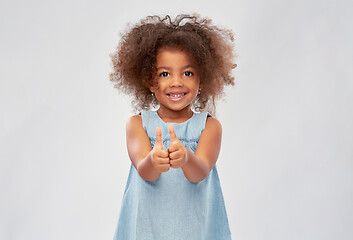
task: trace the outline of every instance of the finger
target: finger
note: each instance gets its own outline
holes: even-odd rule
[[[161,158],[159,158],[156,160],[157,164],[161,165],[170,164],[170,160],[169,157],[163,158],[159,157]]]
[[[168,151],[163,149],[164,150],[158,151],[157,156],[161,157],[162,158],[168,158],[169,156],[169,152]]]
[[[179,140],[176,135],[174,129],[173,125],[171,124],[170,123],[169,128],[170,138],[172,143],[175,143],[179,141]]]
[[[163,164],[165,165],[161,165],[159,168],[160,171],[162,172],[166,172],[170,169],[171,165],[169,164]]]
[[[175,168],[179,168],[182,164],[183,163],[179,160],[171,160],[170,163],[170,167]]]
[[[168,147],[168,151],[169,153],[177,151],[179,147],[178,144],[174,144],[176,143],[172,144]]]
[[[171,160],[175,160],[181,158],[180,153],[176,151],[176,152],[169,153],[169,159]]]
[[[162,131],[160,127],[157,127],[156,130],[156,138],[155,145],[164,149],[162,137]]]

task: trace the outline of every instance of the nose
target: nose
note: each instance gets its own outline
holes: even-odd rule
[[[172,77],[170,86],[173,87],[179,87],[183,86],[182,78],[179,76],[176,76]]]

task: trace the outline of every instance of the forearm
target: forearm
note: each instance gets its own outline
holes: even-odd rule
[[[144,180],[149,181],[154,181],[158,179],[160,177],[161,173],[157,170],[156,170],[152,164],[152,150],[145,158],[139,161],[136,168],[139,174]]]
[[[210,171],[209,164],[194,154],[190,149],[186,148],[187,162],[182,168],[185,177],[191,182],[199,182],[206,178]]]

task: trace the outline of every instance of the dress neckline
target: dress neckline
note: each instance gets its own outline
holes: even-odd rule
[[[194,111],[193,112],[192,110],[193,114],[190,118],[185,121],[180,123],[170,122],[166,122],[161,118],[157,112],[158,111],[154,111],[155,114],[159,120],[165,124],[183,124],[188,122],[196,115]]]

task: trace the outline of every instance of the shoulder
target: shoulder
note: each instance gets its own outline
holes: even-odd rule
[[[136,129],[137,128],[142,128],[142,118],[140,114],[132,116],[127,120],[126,125],[126,131],[132,131]]]
[[[201,136],[204,136],[204,138],[216,139],[220,139],[222,136],[222,127],[220,121],[213,117],[212,116],[208,116],[206,120],[205,127],[201,134]]]
[[[220,122],[220,121],[215,118],[211,116],[208,116],[206,120],[205,129],[206,130],[210,131],[221,132],[222,130],[222,126]]]

